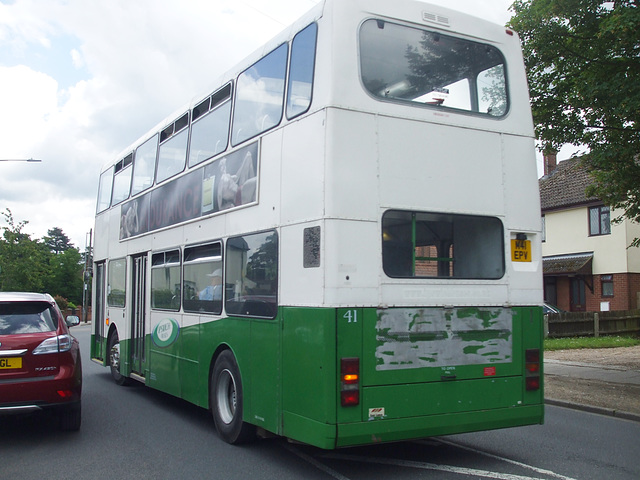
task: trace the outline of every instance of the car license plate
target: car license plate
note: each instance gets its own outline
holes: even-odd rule
[[[524,240],[512,239],[511,243],[512,261],[517,262],[532,262],[531,247],[531,240]]]
[[[22,368],[22,358],[20,357],[6,357],[4,358],[0,358],[0,369],[18,369]]]

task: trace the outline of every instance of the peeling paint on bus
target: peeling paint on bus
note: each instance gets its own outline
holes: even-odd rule
[[[381,370],[468,365],[481,364],[508,363],[512,362],[512,310],[503,308],[454,308],[450,309],[436,308],[379,309],[377,313],[376,338],[376,369]]]

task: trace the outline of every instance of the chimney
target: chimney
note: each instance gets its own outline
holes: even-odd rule
[[[553,150],[543,153],[544,171],[544,175],[546,176],[552,173],[555,169],[557,165],[557,151]]]

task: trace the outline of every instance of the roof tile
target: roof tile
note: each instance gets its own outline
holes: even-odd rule
[[[542,211],[551,210],[579,205],[587,204],[598,200],[598,197],[587,196],[586,189],[593,181],[581,157],[577,157],[559,162],[557,166],[550,174],[543,177],[539,180],[541,207]]]

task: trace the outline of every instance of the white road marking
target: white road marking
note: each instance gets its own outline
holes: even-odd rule
[[[285,445],[285,448],[299,457],[317,468],[322,471],[328,474],[337,480],[351,480],[345,476],[325,465],[318,461],[314,458],[301,452],[292,446],[290,445]]]
[[[492,458],[524,468],[531,470],[539,474],[550,476],[563,480],[575,480],[574,478],[536,467],[503,457],[502,457],[470,447],[465,446],[451,441],[440,438],[436,440],[447,445],[462,449],[478,454]]]
[[[502,473],[470,468],[458,467],[422,462],[418,462],[406,460],[389,459],[335,454],[327,454],[322,457],[339,460],[357,461],[365,463],[373,463],[390,465],[420,469],[438,471],[462,475],[472,476],[478,478],[485,478],[499,480],[546,480],[539,477],[533,477]]]
[[[438,471],[478,478],[485,478],[493,480],[546,480],[550,477],[562,480],[577,480],[570,477],[513,460],[452,442],[441,438],[419,441],[419,443],[432,446],[444,444],[481,455],[531,471],[545,477],[538,477],[505,473],[495,472],[485,470],[415,461],[389,458],[359,456],[332,452],[320,455],[321,458],[336,460],[376,464],[382,464],[426,470]],[[350,479],[310,456],[301,452],[291,445],[286,445],[287,449],[305,461],[337,480],[350,480]]]

